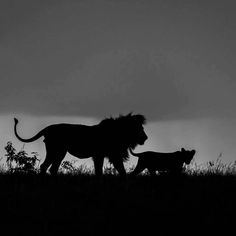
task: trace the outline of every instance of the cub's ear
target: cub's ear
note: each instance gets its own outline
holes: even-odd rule
[[[181,151],[184,152],[186,150],[183,148],[181,148]]]
[[[190,151],[194,154],[196,153],[196,150],[194,150]]]

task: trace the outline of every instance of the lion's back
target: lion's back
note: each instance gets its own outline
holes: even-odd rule
[[[57,124],[51,125],[46,128],[45,127],[44,135],[45,139],[55,140],[72,141],[79,141],[91,139],[94,135],[95,133],[94,126],[90,126],[77,124],[72,124],[60,123],[62,124]]]

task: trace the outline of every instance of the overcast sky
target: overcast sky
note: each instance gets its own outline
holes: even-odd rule
[[[131,111],[144,114],[148,122],[146,128],[150,140],[141,148],[162,151],[173,151],[184,146],[197,149],[198,153],[197,158],[202,161],[216,158],[222,151],[224,160],[231,161],[236,160],[236,110],[235,106],[236,90],[236,26],[235,1],[206,0],[198,1],[154,1],[130,0],[124,1],[112,0],[90,1],[86,0],[76,1],[1,0],[0,5],[0,125],[2,149],[7,139],[17,142],[12,132],[13,117],[17,116],[23,124],[19,127],[22,136],[32,135],[47,124],[63,121],[70,122],[96,123],[105,117]]]

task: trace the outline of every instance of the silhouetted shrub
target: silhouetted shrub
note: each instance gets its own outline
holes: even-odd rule
[[[59,171],[65,174],[74,174],[72,175],[80,174],[89,175],[93,174],[94,170],[90,168],[84,164],[81,165],[75,164],[79,161],[75,160],[76,161],[72,160],[70,161],[69,160],[63,161],[61,165]]]
[[[5,147],[6,153],[5,155],[7,159],[6,160],[7,165],[8,169],[10,172],[19,171],[27,171],[27,172],[31,171],[36,171],[36,165],[37,161],[39,161],[37,152],[31,152],[31,155],[29,155],[24,149],[24,145],[21,151],[17,152],[16,150],[13,146],[12,142],[9,141]]]
[[[69,172],[75,172],[77,168],[75,167],[71,161],[63,161],[61,165],[61,167],[64,171]]]
[[[110,164],[106,164],[108,165],[104,167],[104,174],[109,175],[118,175],[118,172],[117,171],[112,164],[108,163]]]

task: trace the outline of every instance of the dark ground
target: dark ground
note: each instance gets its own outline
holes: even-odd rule
[[[60,175],[56,177],[24,174],[0,174],[1,228],[5,235],[122,235],[172,235],[176,234],[183,235],[211,235],[223,233],[225,235],[235,229],[236,221],[236,176],[208,175],[203,176],[185,175],[176,177],[170,176],[139,176],[135,178],[125,180],[116,176],[108,175],[99,180],[95,176],[81,175]]]

